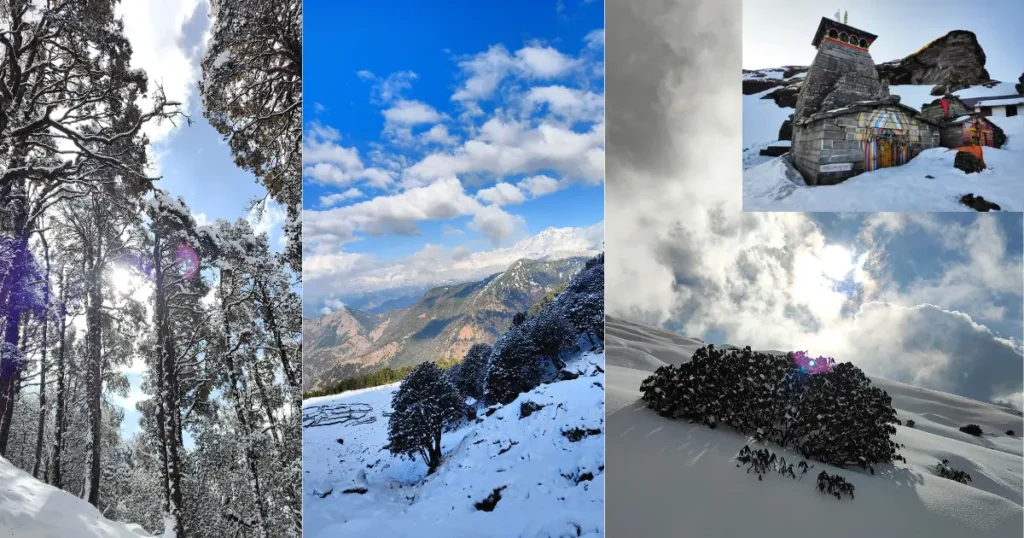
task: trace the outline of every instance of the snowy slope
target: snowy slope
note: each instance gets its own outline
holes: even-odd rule
[[[875,476],[858,470],[839,469],[813,461],[812,473],[798,481],[773,474],[765,474],[763,483],[737,466],[733,458],[747,442],[746,437],[728,428],[710,429],[700,425],[659,417],[639,400],[639,385],[651,370],[635,368],[637,351],[658,351],[661,362],[677,364],[687,361],[694,348],[682,336],[606,317],[607,333],[619,335],[608,340],[607,457],[612,464],[607,471],[607,523],[609,536],[692,536],[704,538],[751,536],[766,538],[825,536],[832,538],[861,538],[867,536],[925,536],[929,538],[994,537],[1018,538],[1024,533],[1022,432],[1024,425],[1014,410],[876,378],[872,382],[890,393],[901,420],[915,419],[916,428],[899,427],[894,440],[905,445],[901,452],[908,462],[877,467]],[[813,476],[823,469],[841,475],[855,486],[855,499],[838,500],[817,493]],[[954,469],[968,471],[973,481],[965,485],[935,476],[935,464],[946,457]],[[959,426],[977,422],[987,434],[979,439],[958,431]],[[799,455],[769,447],[789,461],[800,461]],[[682,344],[675,355],[663,352],[680,340]],[[1004,435],[1009,428],[1017,433],[1016,438]]]
[[[1019,115],[1012,117],[989,117],[988,119],[1001,128],[1006,136],[1007,140],[1002,149],[1020,152],[1024,152],[1024,116]]]
[[[603,353],[587,353],[569,363],[567,370],[583,372],[579,378],[540,386],[491,415],[442,437],[445,460],[435,474],[427,477],[425,463],[395,457],[381,448],[387,444],[387,414],[396,384],[304,401],[304,414],[307,425],[315,414],[340,416],[342,403],[362,419],[358,422],[304,428],[303,444],[304,472],[303,496],[304,536],[310,538],[345,536],[405,537],[535,537],[604,536],[604,466]],[[479,511],[473,506],[502,486],[501,499],[492,512]],[[603,432],[572,443],[560,432],[578,427]],[[520,420],[520,403],[530,400],[546,407]],[[356,488],[366,488],[366,494],[342,492]]]
[[[759,155],[760,150],[778,140],[780,128],[785,120],[795,111],[791,108],[780,108],[773,99],[763,99],[761,98],[779,88],[771,88],[760,93],[743,96],[743,155],[744,169],[765,162],[773,158]]]
[[[5,459],[0,457],[0,537],[37,538],[136,538],[153,536],[137,525],[115,522],[105,519],[98,510],[87,502],[69,493],[40,482]]]
[[[999,204],[1003,211],[1023,211],[1024,205],[1024,152],[1005,149],[984,148],[984,159],[988,169],[976,174],[967,174],[953,167],[956,152],[945,148],[935,148],[924,151],[905,165],[863,173],[836,185],[808,187],[787,163],[787,156],[773,158],[767,162],[744,171],[743,211],[863,212],[960,211],[975,211],[958,203],[962,195],[972,193]]]

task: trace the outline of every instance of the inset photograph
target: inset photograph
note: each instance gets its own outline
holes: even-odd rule
[[[301,2],[135,0],[124,2],[47,2],[0,0],[0,537],[162,538],[301,537],[300,230],[301,186]]]
[[[418,2],[341,3],[326,1],[305,2],[304,52],[306,79],[303,155],[303,516],[304,536],[454,537],[604,536],[604,322],[603,190],[604,167],[603,8],[601,2],[559,1],[512,4],[449,2],[442,6]]]
[[[806,2],[773,3],[760,0],[743,0],[743,205],[744,211],[907,212],[1024,210],[1024,100],[1024,57],[1017,53],[1017,23],[1024,15],[1024,4],[1010,0],[990,2],[989,8],[950,18],[947,13],[960,11],[956,3],[943,0],[924,8],[920,3],[869,1],[833,13]]]

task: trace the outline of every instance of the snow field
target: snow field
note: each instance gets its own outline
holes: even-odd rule
[[[443,435],[444,462],[434,474],[426,477],[426,464],[393,456],[387,451],[387,416],[396,384],[307,401],[303,411],[312,412],[312,406],[347,404],[373,408],[357,423],[304,428],[304,536],[316,538],[333,536],[510,537],[604,536],[604,353],[585,353],[569,363],[566,370],[582,373],[576,379],[541,385],[488,416],[481,410],[478,421]],[[499,487],[501,498],[490,513],[474,507]],[[575,428],[600,432],[573,442],[561,433]],[[545,407],[520,419],[520,405],[528,400]],[[366,488],[366,494],[342,492],[354,488]]]

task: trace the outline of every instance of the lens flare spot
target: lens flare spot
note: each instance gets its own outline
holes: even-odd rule
[[[191,246],[186,243],[181,243],[176,250],[175,255],[176,266],[186,279],[192,279],[198,273],[199,267],[199,258],[197,253]]]

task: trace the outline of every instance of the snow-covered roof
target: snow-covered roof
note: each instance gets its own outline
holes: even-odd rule
[[[1011,105],[1018,104],[1024,104],[1024,96],[1007,98],[977,101],[974,106],[978,107],[990,107]]]
[[[911,113],[916,118],[920,121],[933,125],[937,125],[935,121],[931,120],[926,117],[921,115],[921,112],[917,109],[899,102],[895,102],[891,99],[881,99],[879,100],[859,101],[844,107],[814,114],[798,121],[795,123],[803,124],[827,118],[856,112],[869,109],[887,106],[891,106],[899,108]]]

